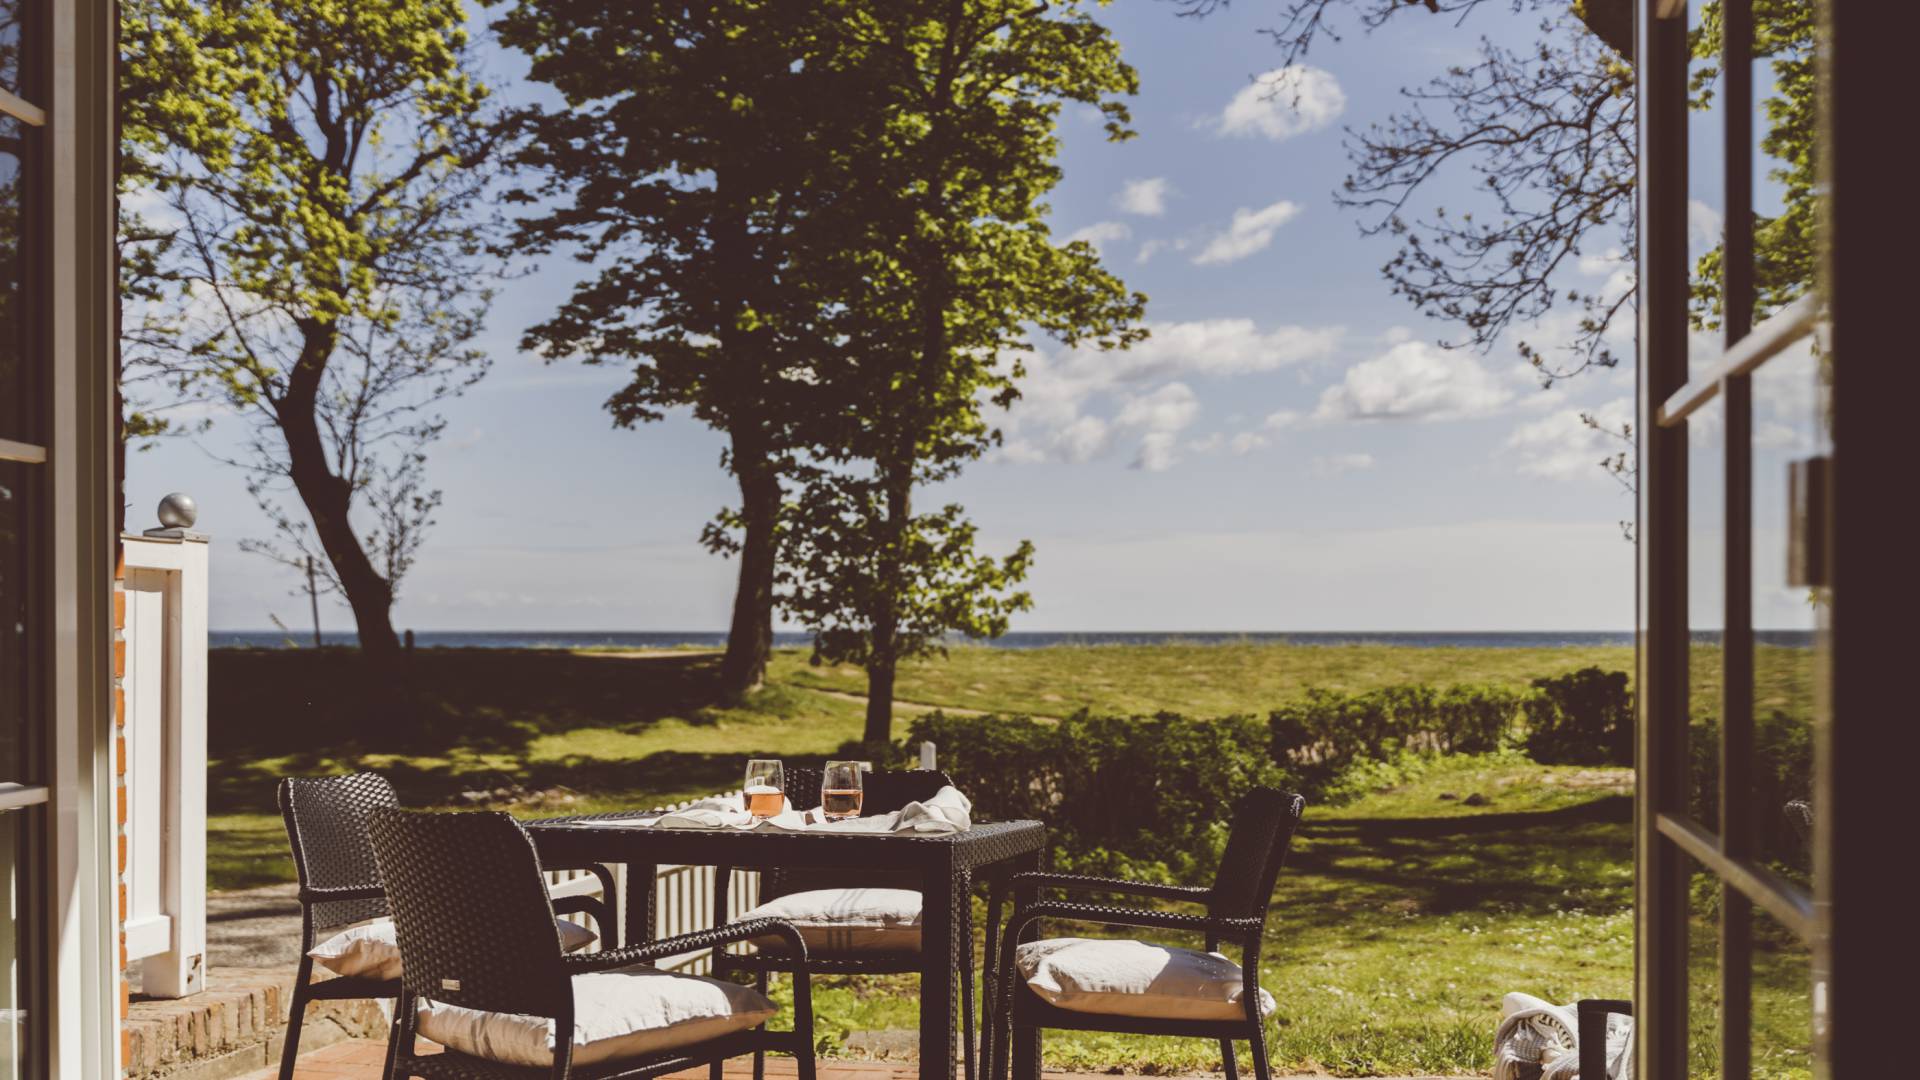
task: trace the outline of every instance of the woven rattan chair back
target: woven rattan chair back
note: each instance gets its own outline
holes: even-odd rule
[[[395,920],[403,965],[403,985],[409,993],[467,1008],[555,1017],[571,1014],[571,988],[561,962],[562,950],[546,885],[531,838],[513,817],[500,812],[436,813],[387,809],[372,814],[370,830]]]
[[[276,794],[286,828],[299,883],[304,888],[355,888],[380,886],[382,882],[367,830],[368,816],[377,809],[400,806],[399,799],[384,775],[362,772],[349,775],[282,779]],[[310,931],[340,927],[389,914],[385,896],[311,903]],[[315,943],[307,940],[303,952]]]
[[[852,887],[918,889],[921,880],[916,873],[877,869],[869,871],[819,870],[798,867],[769,870],[762,873],[760,899],[765,901],[807,890]],[[924,801],[952,782],[949,776],[940,770],[867,771],[863,777],[862,817],[896,812],[912,802]],[[796,810],[808,810],[820,805],[822,770],[803,766],[786,772],[788,800]]]
[[[1273,788],[1256,788],[1243,795],[1234,808],[1229,836],[1208,902],[1209,916],[1230,918],[1265,918],[1275,884],[1304,808],[1304,798]]]

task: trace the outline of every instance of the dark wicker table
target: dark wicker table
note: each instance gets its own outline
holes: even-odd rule
[[[657,865],[732,865],[745,869],[791,866],[864,868],[883,867],[919,871],[923,881],[922,968],[919,1055],[921,1080],[952,1080],[955,1069],[955,980],[961,964],[972,964],[961,919],[971,919],[969,893],[976,877],[1039,869],[1045,844],[1045,827],[1038,821],[980,823],[964,834],[938,835],[663,829],[647,827],[592,827],[586,821],[652,816],[637,811],[584,818],[560,818],[525,822],[543,861],[579,865],[589,862],[626,863],[629,883],[652,880]],[[634,944],[653,938],[653,889],[629,887],[625,943]]]

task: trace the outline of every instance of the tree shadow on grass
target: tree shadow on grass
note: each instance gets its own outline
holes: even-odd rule
[[[355,650],[220,649],[209,655],[209,749],[218,766],[210,778],[210,797],[215,807],[271,809],[273,784],[281,776],[338,770],[339,764],[375,755],[472,760],[477,754],[521,758],[537,737],[589,728],[640,734],[669,719],[696,724],[712,722],[712,711],[723,703],[715,654],[614,657],[549,650],[419,649],[389,675],[369,668]],[[441,797],[495,777],[485,771],[413,766],[403,760],[382,767],[400,784],[412,784]],[[551,782],[583,787],[582,772],[599,779],[610,769],[632,769],[631,763],[579,761],[499,773],[498,780],[521,785]]]
[[[593,726],[641,731],[670,716],[697,721],[701,712],[721,703],[717,657],[704,654],[628,658],[545,650],[419,649],[392,675],[376,673],[351,650],[219,650],[210,654],[209,738],[217,753],[287,754],[360,741],[385,752],[461,749],[514,752],[538,735]]]
[[[1631,863],[1631,799],[1606,795],[1576,806],[1526,813],[1496,813],[1453,817],[1310,820],[1304,824],[1277,893],[1274,914],[1288,926],[1329,930],[1352,929],[1356,915],[1390,911],[1400,915],[1484,914],[1489,916],[1544,915],[1574,910],[1603,915],[1629,909],[1632,902],[1631,877],[1618,871]]]

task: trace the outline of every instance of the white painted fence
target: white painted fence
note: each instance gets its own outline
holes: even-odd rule
[[[202,537],[175,529],[176,536],[123,536],[125,563],[125,702],[126,890],[125,925],[128,960],[141,962],[143,991],[153,997],[180,998],[204,990],[206,939],[206,714],[208,545]]]

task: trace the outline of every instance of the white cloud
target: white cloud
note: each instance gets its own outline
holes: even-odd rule
[[[1511,402],[1515,393],[1510,385],[1487,370],[1473,355],[1463,350],[1450,350],[1411,340],[1395,346],[1380,356],[1349,367],[1341,382],[1324,390],[1312,418],[1321,421],[1384,419],[1453,420],[1491,415]]]
[[[1128,398],[1114,420],[1117,425],[1126,428],[1160,431],[1179,431],[1190,425],[1199,413],[1199,404],[1193,391],[1184,383],[1173,381],[1147,394]]]
[[[1265,419],[1263,426],[1266,430],[1273,431],[1282,430],[1296,426],[1302,419],[1301,414],[1295,410],[1283,409],[1269,414]]]
[[[1258,449],[1262,449],[1269,445],[1269,439],[1263,434],[1256,432],[1241,432],[1233,436],[1229,444],[1231,451],[1236,455],[1244,455]]]
[[[1157,629],[1199,631],[1228,626],[1253,630],[1553,630],[1633,627],[1633,546],[1621,541],[1611,504],[1598,504],[1590,520],[1558,522],[1512,517],[1421,525],[1402,520],[1383,528],[1318,528],[1311,513],[1298,514],[1298,527],[1234,531],[1179,519],[1141,522],[1137,529],[1103,531],[1063,527],[1027,530],[1044,554],[1027,586],[1045,599],[1045,626],[1124,627],[1149,619]]]
[[[1065,239],[1068,243],[1080,241],[1087,241],[1098,251],[1104,252],[1106,245],[1131,238],[1132,229],[1125,222],[1111,221],[1102,221],[1084,227],[1069,234]]]
[[[1277,229],[1298,215],[1302,207],[1290,201],[1282,200],[1257,210],[1243,208],[1237,209],[1227,230],[1213,237],[1191,261],[1197,265],[1232,262],[1259,252],[1269,246]]]
[[[1294,65],[1265,72],[1239,91],[1213,123],[1221,134],[1236,136],[1259,136],[1278,141],[1330,126],[1344,111],[1347,99],[1335,76],[1322,69],[1304,65]]]
[[[1113,203],[1115,207],[1126,213],[1144,216],[1162,216],[1166,211],[1167,198],[1172,192],[1170,181],[1162,176],[1153,178],[1133,179],[1126,181],[1121,191],[1114,196]]]
[[[1506,442],[1506,450],[1520,458],[1517,468],[1521,474],[1553,479],[1586,476],[1603,479],[1602,461],[1627,448],[1621,440],[1586,423],[1582,418],[1585,413],[1609,430],[1616,432],[1634,419],[1634,404],[1631,398],[1619,398],[1592,409],[1566,409],[1524,424],[1516,429]]]
[[[1701,200],[1695,199],[1688,201],[1687,214],[1690,247],[1697,254],[1713,247],[1721,241],[1724,227],[1724,218],[1721,212]]]
[[[1329,357],[1341,338],[1342,329],[1281,326],[1263,330],[1250,318],[1145,324],[1151,336],[1131,349],[1101,351],[1093,346],[1034,353],[1025,359],[1026,373],[1020,381],[1021,397],[1008,412],[1003,428],[1006,440],[999,456],[1010,462],[1060,461],[1077,463],[1103,456],[1125,443],[1137,443],[1136,465],[1149,469],[1167,468],[1177,460],[1178,434],[1194,421],[1201,406],[1186,379],[1231,377],[1268,372]]]
[[[1178,461],[1175,444],[1177,439],[1176,433],[1152,431],[1142,437],[1132,468],[1155,472],[1165,471]]]
[[[1194,392],[1183,383],[1173,381],[1147,394],[1127,399],[1114,420],[1114,427],[1140,433],[1140,443],[1131,467],[1150,471],[1165,471],[1178,461],[1176,452],[1178,437],[1198,416],[1200,407]]]
[[[1317,455],[1310,461],[1310,470],[1315,476],[1330,477],[1353,471],[1363,471],[1373,468],[1375,461],[1371,454],[1363,452],[1326,455]]]

